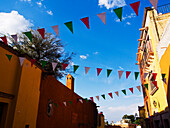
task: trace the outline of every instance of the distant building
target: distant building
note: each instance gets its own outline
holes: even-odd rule
[[[143,21],[142,28],[138,29],[141,31],[141,35],[139,41],[138,51],[137,55],[137,59],[139,66],[140,73],[143,92],[144,100],[144,107],[145,117],[141,117],[145,119],[146,127],[143,123],[142,127],[145,128],[145,127],[150,128],[170,128],[170,116],[168,106],[168,102],[170,97],[167,97],[170,95],[168,91],[169,89],[169,82],[168,84],[169,77],[170,53],[169,49],[170,35],[169,37],[170,31],[170,13],[166,11],[169,9],[169,4],[158,7],[158,14],[157,12],[154,8],[150,8],[150,7],[145,8]],[[166,74],[165,79],[162,76],[162,74]],[[139,111],[143,110],[143,108],[139,108]],[[165,14],[164,10],[166,10]]]
[[[122,128],[136,128],[136,124],[130,124],[130,119],[123,119],[120,121],[118,121],[111,126],[120,126]]]

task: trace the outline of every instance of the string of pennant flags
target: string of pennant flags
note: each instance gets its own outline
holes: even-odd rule
[[[66,106],[65,107],[69,105],[70,103],[72,106],[73,103],[77,104],[79,102],[83,104],[83,103],[87,103],[89,98],[92,102],[94,102],[94,98],[96,98],[98,102],[99,100],[100,102],[100,97],[101,95],[102,99],[106,100],[106,95],[108,95],[112,100],[114,97],[114,93],[118,98],[119,96],[119,91],[115,91],[113,94],[112,92],[105,94],[99,95],[94,97],[84,98],[85,99],[80,98],[76,100],[70,101],[64,101],[56,103],[53,104],[57,107],[58,105],[62,106]],[[127,93],[126,89],[124,89],[120,91],[125,95],[127,95]],[[129,89],[132,94],[134,93],[134,87],[132,87],[130,88]],[[136,89],[140,92],[141,92],[141,88],[140,85],[135,87],[138,88]]]
[[[157,75],[157,73],[152,73],[153,79],[153,81],[152,79],[154,85],[157,86],[157,82],[155,82]],[[41,60],[41,65],[43,69],[45,66],[48,62],[48,61]],[[25,59],[25,57],[19,57],[19,59],[21,66],[22,66]],[[58,63],[54,62],[50,63],[52,64],[52,67],[53,71],[54,71]],[[78,70],[79,66],[80,65],[73,65],[73,68],[74,72],[73,70],[74,73]],[[62,63],[63,71],[67,69],[66,68],[68,67],[68,64]],[[165,79],[166,74],[164,73],[161,74],[162,76],[163,83],[164,81],[166,84],[166,77]],[[128,79],[130,74],[131,74],[131,71],[125,71],[126,75],[126,79]],[[9,61],[11,61],[12,57],[13,56],[9,54],[5,54]],[[122,75],[124,71],[122,71],[118,70],[119,79],[121,79]],[[101,74],[102,68],[96,68],[97,70],[97,76],[99,76],[100,72]],[[109,77],[112,71],[112,69],[107,69],[107,77]],[[136,81],[139,75],[139,72],[134,72],[135,78]],[[36,61],[36,59],[32,59],[30,60],[31,62],[31,68],[33,65]],[[87,74],[90,68],[91,67],[85,67],[85,74]],[[149,73],[144,73],[143,78],[145,79],[146,77]]]
[[[138,16],[139,7],[140,5],[140,1],[136,1],[138,2],[135,2],[131,4],[130,5],[133,10],[136,14]],[[122,15],[123,7],[118,7],[120,8],[113,9],[113,10],[117,16],[120,20],[121,22],[122,20]],[[104,12],[97,14],[97,15],[105,25],[106,23],[106,12]],[[89,30],[90,28],[89,21],[89,17],[85,17],[80,19]],[[71,21],[67,22],[65,22],[64,24],[73,34],[73,22]],[[37,29],[37,30],[44,40],[45,38],[45,28],[40,28],[42,29]],[[57,35],[59,38],[59,25],[54,25],[56,26],[51,26],[54,31]],[[29,32],[23,32],[23,34],[25,34],[32,43],[32,36],[31,31],[27,31]],[[157,9],[157,6],[158,0],[149,0],[155,9]],[[2,38],[2,40],[7,46],[7,39],[5,35],[4,37],[0,37],[1,40]],[[11,36],[17,44],[17,34],[13,35],[11,35]]]

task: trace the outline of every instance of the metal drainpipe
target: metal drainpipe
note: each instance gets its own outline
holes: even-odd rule
[[[160,39],[157,26],[155,19],[154,12],[154,10],[152,10],[153,19],[155,26],[158,38],[158,41],[160,41]]]

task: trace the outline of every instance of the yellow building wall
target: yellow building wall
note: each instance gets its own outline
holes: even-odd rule
[[[20,85],[18,93],[18,98],[17,100],[15,114],[14,119],[13,128],[22,128],[26,126],[24,125],[29,125],[30,128],[36,128],[36,121],[38,112],[38,108],[40,92],[41,73],[42,71],[34,65],[31,68],[31,64],[30,61],[26,60],[25,60],[23,64],[23,66],[21,74]]]

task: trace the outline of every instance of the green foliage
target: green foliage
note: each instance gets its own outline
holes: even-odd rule
[[[23,34],[17,34],[18,38],[18,43],[15,43],[14,39],[9,37],[12,43],[11,44],[13,48],[17,50],[22,54],[28,54],[31,58],[36,59],[39,64],[41,64],[41,61],[48,61],[48,62],[44,67],[44,71],[45,69],[46,73],[54,76],[58,79],[58,78],[62,78],[66,73],[66,71],[62,71],[62,63],[68,64],[71,62],[72,56],[75,54],[71,53],[71,54],[65,52],[64,50],[64,46],[60,39],[56,37],[51,33],[45,33],[45,39],[43,39],[39,33],[37,31],[31,30],[32,36],[32,42]],[[55,71],[53,71],[51,62],[55,62],[58,63],[55,69]],[[67,72],[70,72],[68,69]]]
[[[135,121],[135,116],[133,115],[129,115],[125,114],[122,118],[123,119],[130,119],[130,123],[134,123]]]

